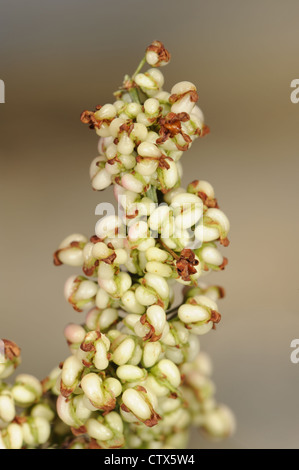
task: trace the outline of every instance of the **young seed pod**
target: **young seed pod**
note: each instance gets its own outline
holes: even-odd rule
[[[21,448],[23,444],[23,434],[22,429],[20,425],[16,423],[11,423],[5,428],[1,430],[0,431],[0,449],[21,449]]]
[[[152,404],[151,399],[151,395],[147,392],[150,392],[143,387],[138,387],[134,388],[130,388],[124,391],[122,398],[123,403],[121,406],[121,410],[127,414],[131,412],[139,421],[143,422],[146,426],[151,427],[156,425],[161,418],[155,411]],[[127,417],[122,413],[122,414],[127,421]]]
[[[158,341],[154,342],[147,342],[144,344],[142,360],[142,363],[145,368],[150,368],[154,366],[159,359],[162,353],[162,350],[161,343]]]
[[[0,342],[0,379],[4,379],[11,375],[15,371],[16,367],[20,364],[21,360],[21,356],[20,355],[21,351],[19,347],[12,341],[3,338]]]
[[[84,261],[83,254],[83,249],[85,245],[88,241],[84,235],[80,234],[72,234],[64,239],[59,246],[57,251],[54,254],[54,265],[65,264],[71,266],[82,266]]]
[[[116,371],[117,377],[123,382],[132,382],[141,381],[145,378],[147,374],[145,370],[133,365],[125,364],[120,366],[119,366]]]
[[[19,406],[30,406],[35,402],[39,400],[42,395],[42,386],[39,380],[33,376],[28,374],[21,374],[16,377],[15,382],[11,390],[11,392],[16,404]]]
[[[25,422],[21,424],[22,428],[24,443],[31,446],[39,445],[43,444],[49,439],[51,430],[49,422],[44,418],[38,416],[36,417],[28,417]]]
[[[193,83],[186,81],[182,81],[173,86],[171,90],[170,102],[173,103],[171,107],[171,112],[178,114],[184,112],[190,115],[198,98],[195,85]]]
[[[204,420],[203,427],[204,431],[210,436],[217,439],[220,439],[228,437],[234,433],[235,429],[235,419],[230,409],[223,405],[218,405],[215,409],[207,413]]]
[[[67,397],[73,393],[76,389],[80,381],[82,373],[84,367],[81,361],[75,356],[70,356],[65,360],[63,364],[61,378],[60,387],[60,391],[63,396]]]
[[[167,359],[163,359],[156,364],[151,370],[151,373],[165,386],[169,388],[170,390],[175,391],[180,386],[181,380],[180,372],[177,366],[171,361]]]
[[[84,309],[89,308],[93,305],[98,289],[98,287],[96,283],[88,279],[83,276],[72,276],[68,278],[65,284],[64,293],[66,300],[72,305],[75,310],[80,312]]]
[[[51,407],[46,403],[38,403],[38,404],[34,406],[31,410],[30,414],[33,418],[40,417],[47,420],[49,423],[53,421],[55,417],[55,414]]]
[[[89,330],[98,330],[104,332],[110,328],[113,324],[117,322],[118,318],[118,311],[114,308],[110,308],[100,309],[97,307],[95,307],[87,313],[85,321],[87,326]],[[84,340],[82,339],[81,343]]]
[[[145,310],[145,306],[140,304],[137,300],[136,297],[135,292],[131,290],[127,290],[123,295],[121,298],[122,308],[128,312],[134,313],[137,314],[143,314]]]
[[[82,390],[83,390],[86,397],[95,409],[99,409],[103,411],[111,411],[115,406],[116,402],[115,398],[115,394],[110,389],[112,385],[108,383],[107,389],[105,386],[105,383],[97,374],[93,373],[89,373],[82,378],[81,383]]]
[[[120,366],[125,364],[129,362],[133,355],[136,346],[135,341],[131,336],[125,335],[120,334],[112,343],[111,347],[112,357],[112,361],[116,364]]]
[[[14,399],[12,393],[7,389],[8,390],[5,389],[0,392],[0,420],[1,420],[7,423],[11,422],[14,418],[16,413]]]
[[[78,351],[76,356],[86,367],[90,367],[94,366],[97,370],[104,370],[108,367],[109,363],[109,359],[110,355],[108,353],[110,346],[110,342],[107,336],[103,334],[98,331],[89,331],[86,335]]]

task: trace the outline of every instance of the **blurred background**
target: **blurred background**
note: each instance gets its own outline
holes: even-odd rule
[[[42,378],[69,354],[62,333],[67,322],[80,322],[84,319],[64,301],[63,288],[66,278],[77,271],[70,268],[52,266],[52,255],[63,238],[76,231],[92,236],[97,218],[93,212],[100,201],[112,201],[112,192],[97,193],[92,191],[89,181],[89,164],[97,154],[97,137],[79,119],[81,111],[113,100],[112,94],[122,82],[124,73],[133,73],[147,46],[155,39],[162,41],[172,54],[172,60],[164,70],[167,91],[178,81],[187,80],[195,83],[199,91],[199,102],[212,133],[197,141],[182,159],[184,167],[184,185],[196,178],[208,180],[214,186],[219,203],[231,221],[230,246],[222,251],[230,259],[226,270],[204,280],[225,286],[226,298],[220,302],[221,321],[216,330],[201,339],[201,348],[211,355],[214,365],[213,378],[217,387],[217,399],[231,407],[236,415],[237,429],[235,436],[223,442],[210,443],[202,439],[195,429],[189,448],[299,448],[299,365],[290,361],[292,339],[299,338],[298,284],[298,238],[299,106],[290,102],[291,81],[298,77],[299,1],[259,0],[246,1],[158,0],[145,1],[63,0],[0,0],[0,77],[5,83],[6,104],[0,104],[1,200],[0,337],[12,339],[22,347],[22,370]]]

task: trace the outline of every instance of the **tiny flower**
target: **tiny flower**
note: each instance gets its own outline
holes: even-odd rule
[[[170,60],[170,54],[164,46],[160,41],[154,41],[147,47],[146,52],[146,59],[147,63],[153,67],[157,67],[166,65]]]
[[[70,356],[65,360],[63,364],[61,378],[60,387],[60,391],[63,396],[67,397],[73,393],[76,389],[79,384],[84,367],[81,361],[75,356]]]
[[[25,422],[21,424],[23,435],[24,443],[30,446],[39,445],[46,443],[50,436],[51,429],[48,420],[42,417],[39,416],[35,417],[28,417]]]
[[[94,302],[98,289],[98,285],[94,282],[89,280],[83,276],[71,276],[66,282],[64,291],[65,297],[73,307],[76,311],[81,312],[82,310],[92,306]]]
[[[54,264],[57,265],[65,264],[71,266],[82,266],[84,261],[83,256],[83,249],[88,240],[84,235],[78,234],[72,234],[64,239],[59,246],[58,250],[54,254]]]
[[[214,325],[220,321],[221,315],[219,314],[217,304],[209,298],[205,296],[199,295],[192,298],[189,298],[186,303],[180,306],[178,310],[178,315],[181,321],[188,326],[194,334],[204,334],[208,332]]]
[[[111,308],[100,309],[97,307],[95,307],[87,313],[85,321],[87,326],[89,330],[95,330],[104,331],[110,328],[113,324],[117,322],[118,318],[118,313],[117,309]],[[82,339],[81,343],[84,340]]]
[[[154,409],[151,399],[151,395],[148,390],[141,386],[136,386],[138,387],[126,389],[121,397],[123,402],[121,406],[122,415],[126,420],[128,419],[127,414],[132,413],[139,421],[143,422],[146,426],[151,427],[156,425],[161,418]]]
[[[23,434],[22,429],[20,425],[16,423],[11,423],[5,428],[1,430],[0,431],[0,449],[21,449],[23,442]]]
[[[121,392],[122,388],[118,380],[113,378],[106,380],[113,380],[116,384],[111,385],[111,383],[103,381],[100,376],[94,373],[89,373],[83,377],[81,382],[81,386],[88,401],[95,409],[99,409],[103,411],[110,411],[114,409],[116,404],[116,398]]]
[[[12,395],[17,405],[22,406],[28,406],[32,404],[38,400],[41,396],[43,391],[42,386],[39,380],[33,376],[28,374],[21,374],[16,377],[14,385],[11,390]]]
[[[103,334],[98,331],[89,331],[86,335],[77,352],[77,358],[82,361],[85,367],[89,368],[93,366],[99,370],[105,370],[109,364],[110,354],[108,353],[110,345],[110,342],[106,335]]]
[[[204,431],[209,435],[217,439],[224,438],[228,437],[234,433],[235,429],[235,420],[234,416],[229,408],[223,405],[218,405],[215,409],[206,414],[204,421],[203,426]]]
[[[19,347],[12,341],[5,339],[0,341],[4,346],[4,358],[1,353],[0,372],[0,379],[6,378],[12,374],[21,361],[20,353],[21,351]]]
[[[198,99],[198,96],[195,85],[192,83],[187,81],[183,81],[178,83],[172,87],[171,94],[169,100],[172,104],[171,108],[171,112],[175,113],[179,113],[184,112],[189,114],[193,111],[194,106]]]
[[[98,415],[96,419],[92,418],[88,420],[85,425],[87,433],[91,438],[95,439],[97,444],[98,448],[118,448],[123,447],[125,442],[123,432],[123,422],[120,416],[117,412],[113,411],[104,416]]]
[[[12,394],[11,391],[5,389],[0,392],[0,420],[1,420],[7,423],[11,422],[14,418],[16,413],[14,399]]]

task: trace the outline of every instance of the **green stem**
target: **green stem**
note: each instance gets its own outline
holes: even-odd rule
[[[140,71],[144,65],[146,61],[146,58],[145,55],[139,64],[137,68],[132,77],[132,79],[133,81],[136,76]]]
[[[128,91],[129,94],[133,102],[140,104],[141,104],[139,97],[138,92],[136,88],[130,88]]]

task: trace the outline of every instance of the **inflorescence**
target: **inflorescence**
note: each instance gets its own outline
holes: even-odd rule
[[[181,187],[182,168],[180,159],[198,137],[203,137],[209,132],[201,110],[196,104],[198,97],[195,85],[187,81],[176,83],[169,92],[163,90],[164,78],[159,68],[169,62],[171,56],[160,41],[154,41],[146,50],[146,55],[132,76],[125,75],[121,88],[114,93],[115,102],[81,113],[81,120],[99,135],[99,156],[92,161],[90,171],[92,188],[100,192],[112,184],[120,213],[104,217],[96,223],[95,234],[89,238],[81,234],[72,234],[65,239],[54,254],[54,264],[81,267],[83,272],[68,279],[65,286],[65,297],[77,312],[87,311],[84,324],[67,324],[64,333],[71,355],[42,382],[30,375],[20,374],[11,386],[2,380],[12,373],[20,361],[20,350],[14,343],[5,340],[5,360],[0,366],[0,448],[42,447],[83,448],[183,448],[187,446],[189,428],[194,425],[213,438],[222,438],[231,434],[234,428],[234,419],[229,409],[214,400],[215,389],[211,377],[211,364],[208,356],[200,351],[198,336],[209,332],[222,319],[216,302],[225,294],[221,287],[202,284],[198,279],[212,271],[223,270],[228,262],[218,249],[217,244],[228,246],[229,221],[219,207],[211,184],[203,180],[194,180],[185,188]],[[176,291],[182,284],[182,300],[178,305]],[[145,64],[151,66],[145,73],[140,72]]]

